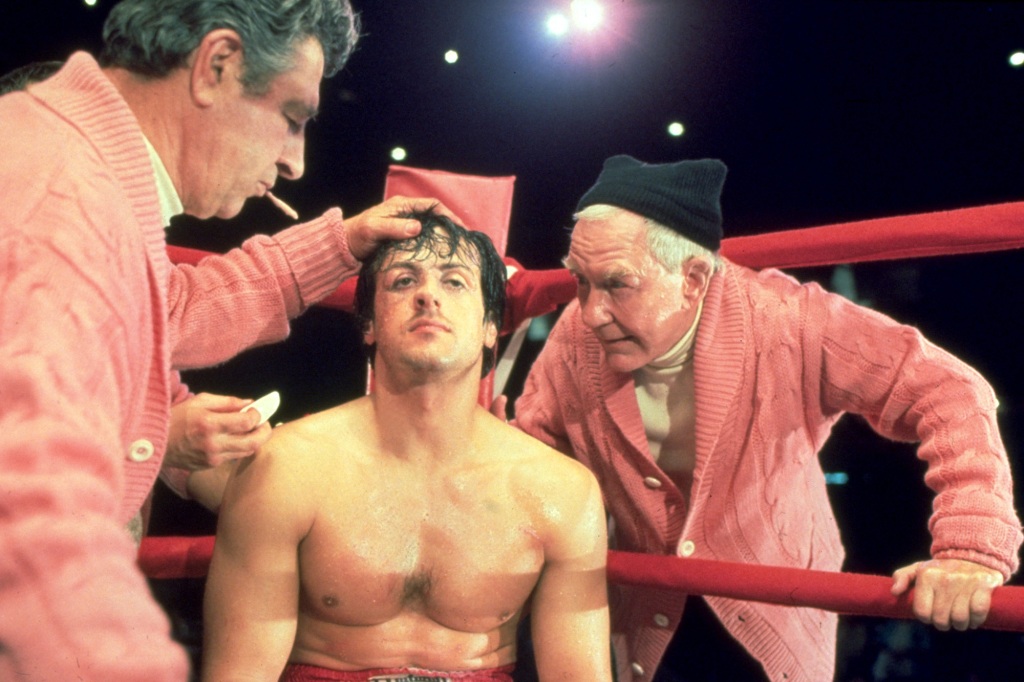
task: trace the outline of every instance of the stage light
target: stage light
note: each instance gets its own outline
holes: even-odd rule
[[[598,28],[603,21],[604,15],[604,9],[602,5],[595,0],[573,0],[570,6],[573,19],[577,26],[586,31],[592,31]]]
[[[674,137],[678,137],[682,136],[685,132],[685,128],[683,124],[677,121],[669,124],[667,129],[669,135]]]
[[[1024,52],[1014,52],[1009,58],[1009,62],[1012,66],[1017,67],[1024,65]]]
[[[459,58],[459,55],[457,51],[453,49],[446,51],[444,57],[445,61],[449,64],[453,64],[457,62]]]
[[[391,152],[391,156],[392,160],[401,162],[405,160],[407,156],[407,153],[405,149],[401,147],[395,147]]]
[[[568,32],[569,26],[569,20],[564,14],[558,13],[550,15],[546,23],[547,29],[550,34],[557,37],[563,36]]]
[[[97,4],[97,0],[84,0],[84,4],[90,7],[94,6]]]

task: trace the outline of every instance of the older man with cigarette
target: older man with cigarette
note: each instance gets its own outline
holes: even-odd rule
[[[163,460],[175,383],[173,370],[222,363],[245,348],[285,338],[289,320],[334,290],[381,241],[416,234],[419,223],[394,216],[431,205],[431,200],[395,199],[344,221],[338,209],[272,237],[256,236],[238,249],[198,267],[174,267],[167,261],[163,228],[173,213],[229,218],[238,214],[248,197],[268,195],[278,178],[296,179],[303,174],[304,129],[319,107],[319,82],[342,68],[359,33],[349,0],[224,0],[125,0],[112,9],[104,29],[105,48],[98,62],[85,53],[74,54],[53,78],[0,98],[5,133],[0,142],[0,339],[0,427],[4,434],[0,457],[0,679],[186,680],[186,656],[170,640],[167,623],[134,565],[135,548],[124,529],[147,496]],[[249,412],[250,430],[260,420]]]

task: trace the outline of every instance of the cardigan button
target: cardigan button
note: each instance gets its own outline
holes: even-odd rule
[[[139,439],[132,443],[129,449],[128,455],[128,459],[135,462],[145,462],[153,456],[154,452],[154,446],[149,440],[143,439]]]
[[[663,628],[667,628],[670,624],[670,620],[665,614],[658,613],[653,616],[653,620],[655,624],[659,627]]]
[[[633,662],[631,665],[631,669],[635,676],[643,676],[645,672],[643,666],[637,662]]]
[[[644,483],[648,488],[653,489],[659,489],[662,485],[662,481],[655,477],[644,477]]]
[[[688,557],[692,555],[695,550],[695,546],[694,542],[690,540],[685,540],[680,546],[680,555],[684,557]]]

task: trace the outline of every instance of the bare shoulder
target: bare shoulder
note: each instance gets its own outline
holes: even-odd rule
[[[268,501],[279,499],[294,504],[296,499],[313,499],[318,481],[323,479],[325,471],[335,471],[345,466],[351,457],[338,456],[341,449],[359,451],[355,446],[359,409],[358,400],[275,427],[271,437],[257,453],[239,463],[234,472],[229,487]],[[302,495],[296,496],[296,490],[304,491]]]
[[[520,458],[539,474],[549,473],[559,479],[568,479],[584,484],[593,479],[592,473],[583,465],[574,459],[554,449],[519,429],[504,423],[500,423],[499,437],[507,442],[506,454]]]
[[[593,473],[578,461],[552,448],[514,427],[495,420],[494,449],[509,465],[509,483],[525,497],[532,497],[541,503],[541,508],[562,516],[566,514],[594,513],[603,509],[600,490]]]

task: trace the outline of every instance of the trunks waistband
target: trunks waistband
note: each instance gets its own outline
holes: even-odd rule
[[[354,671],[343,671],[305,664],[289,663],[284,670],[279,682],[512,682],[511,674],[515,667],[514,664],[490,669],[463,671],[435,671],[417,668],[384,668]]]

